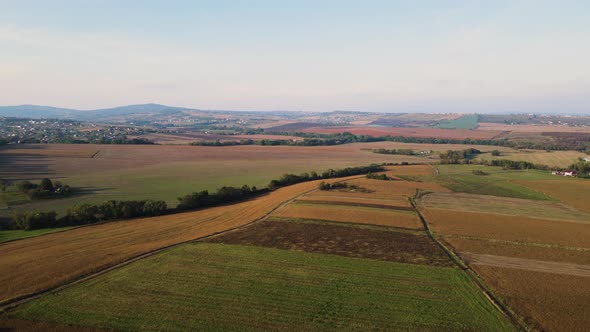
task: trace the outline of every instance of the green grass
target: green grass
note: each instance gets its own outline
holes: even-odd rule
[[[4,192],[0,192],[0,208],[11,206],[28,202],[30,201],[26,194],[23,193],[18,191],[6,191]]]
[[[441,121],[431,127],[434,128],[449,129],[476,129],[478,126],[478,122],[479,116],[475,114],[468,114],[452,120]]]
[[[434,181],[454,191],[459,192],[506,197],[541,200],[557,200],[540,192],[535,191],[512,181],[517,180],[541,180],[552,179],[552,175],[548,171],[534,170],[504,170],[499,167],[488,167],[477,165],[439,165],[437,167],[441,173],[437,176],[431,177],[421,177],[425,181]],[[484,176],[479,175],[475,175],[471,172],[477,169],[482,170],[489,174]]]
[[[120,330],[140,331],[175,330],[226,331],[277,330],[467,330],[490,331],[513,330],[512,326],[484,297],[461,270],[384,262],[256,247],[201,243],[185,245],[140,261],[55,294],[45,296],[21,307],[9,314],[13,317]]]
[[[73,227],[60,227],[62,228],[57,228],[41,229],[28,231],[22,230],[4,230],[0,231],[0,243],[13,240],[26,238],[33,237],[39,235],[52,233],[69,229]]]

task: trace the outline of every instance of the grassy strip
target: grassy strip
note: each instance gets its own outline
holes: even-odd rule
[[[76,325],[132,331],[143,330],[279,330],[283,331],[320,330],[512,330],[510,324],[491,306],[462,272],[451,268],[440,268],[357,259],[255,247],[201,243],[184,245],[122,268],[59,293],[47,296],[18,309],[10,315],[20,319],[34,319]]]

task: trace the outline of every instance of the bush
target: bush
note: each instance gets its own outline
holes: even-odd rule
[[[500,156],[501,154],[499,150],[493,150],[492,152],[491,150],[491,155],[494,156]]]
[[[483,176],[489,175],[489,173],[487,173],[481,170],[473,170],[472,172],[474,175]]]

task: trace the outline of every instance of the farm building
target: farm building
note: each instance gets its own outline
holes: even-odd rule
[[[577,176],[577,171],[569,170],[565,170],[567,171],[552,171],[552,175],[568,176],[572,177]]]

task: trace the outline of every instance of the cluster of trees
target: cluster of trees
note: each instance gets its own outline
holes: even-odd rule
[[[26,194],[30,199],[43,199],[47,198],[67,196],[71,194],[72,190],[69,185],[65,185],[58,181],[54,182],[47,178],[41,180],[40,184],[35,184],[29,181],[23,181],[16,184],[17,190],[21,192]],[[0,189],[3,191],[7,190],[8,186],[6,182],[4,182]]]
[[[145,200],[137,201],[125,201],[111,200],[100,204],[82,204],[69,209],[63,217],[57,219],[57,215],[55,211],[45,212],[16,212],[13,216],[14,224],[17,229],[30,230],[44,228],[49,228],[90,224],[105,221],[128,219],[140,217],[146,217],[162,215],[168,213],[166,202],[162,201]]]
[[[498,150],[492,150],[491,153],[492,156],[500,156],[501,154],[502,153]]]
[[[0,138],[0,146],[5,145],[7,145],[9,142],[9,140],[4,138]]]
[[[474,155],[482,153],[481,151],[473,148],[462,150],[449,150],[446,152],[439,155],[441,160],[441,164],[469,164],[470,162],[469,158],[470,158]]]
[[[472,174],[480,176],[485,176],[490,174],[486,172],[485,172],[482,170],[476,169],[478,170],[474,170],[473,169]]]
[[[186,195],[178,198],[179,203],[176,209],[180,211],[191,210],[220,205],[226,203],[238,201],[252,197],[268,190],[264,189],[259,190],[255,187],[250,187],[245,185],[240,188],[226,186],[219,189],[214,193],[210,193],[206,190]]]
[[[295,145],[294,142],[287,140],[274,140],[266,139],[260,140],[244,139],[246,140],[234,141],[222,141],[218,140],[212,141],[199,141],[190,143],[189,145],[196,146],[227,146],[248,145],[274,146],[281,145]]]
[[[338,182],[330,184],[322,181],[319,185],[319,190],[325,191],[334,190],[347,190],[363,192],[371,192],[371,191],[365,188],[361,187],[357,185],[349,184],[345,182]]]
[[[390,149],[380,148],[378,149],[372,149],[373,153],[381,154],[400,155],[407,155],[412,156],[417,154],[416,152],[410,149]]]
[[[582,160],[579,161],[569,166],[569,169],[572,170],[576,171],[578,173],[577,177],[586,177],[590,175],[590,162],[586,162]]]
[[[383,174],[377,174],[369,172],[366,176],[369,180],[370,179],[380,180],[389,181],[393,179],[387,176],[388,175],[381,173]]]

